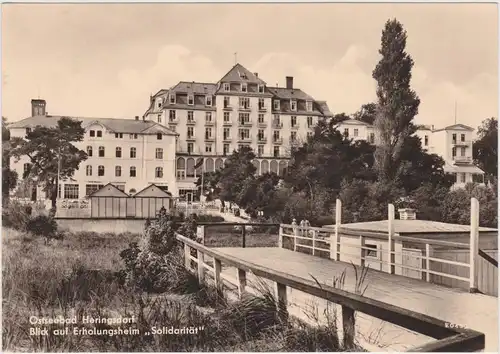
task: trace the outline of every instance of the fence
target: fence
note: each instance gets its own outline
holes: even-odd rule
[[[295,224],[289,225],[281,225],[279,233],[279,247],[285,248],[333,259],[338,261],[349,262],[363,266],[367,266],[390,273],[414,277],[437,284],[457,286],[458,281],[463,288],[465,282],[471,292],[479,292],[479,288],[489,295],[497,295],[497,281],[493,284],[487,282],[497,275],[498,265],[495,260],[490,258],[478,247],[479,231],[479,207],[476,198],[471,198],[471,219],[470,244],[446,241],[417,238],[402,236],[394,232],[394,223],[395,215],[394,206],[390,204],[388,214],[388,228],[386,232],[359,230],[342,227],[341,222],[341,202],[337,199],[336,212],[336,223],[335,228],[318,228]],[[455,260],[444,254],[450,250],[454,252],[461,252],[465,255]]]
[[[210,276],[218,290],[223,291],[226,283],[236,285],[240,299],[247,290],[246,273],[251,272],[257,276],[273,281],[278,315],[284,320],[288,319],[287,302],[287,287],[301,291],[305,293],[337,304],[342,307],[343,339],[344,348],[354,348],[355,328],[355,310],[371,316],[436,339],[435,341],[413,349],[410,351],[427,352],[439,351],[448,352],[467,352],[484,350],[485,344],[485,334],[468,329],[454,328],[449,328],[444,321],[405,309],[325,285],[319,286],[314,282],[240,260],[227,254],[223,254],[185,237],[177,234],[176,239],[184,245],[184,256],[185,266],[188,270],[196,272],[199,283],[207,282]],[[224,276],[221,272],[223,264],[237,269],[237,276],[236,281]],[[205,257],[212,257],[212,265],[208,264]],[[192,270],[191,263],[196,263],[196,269]],[[196,253],[196,258],[192,254],[193,249]]]
[[[258,223],[198,223],[198,234],[201,239],[203,244],[210,247],[278,247],[278,242],[277,236],[280,224]]]

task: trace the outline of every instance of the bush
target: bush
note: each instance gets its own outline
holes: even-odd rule
[[[27,212],[26,205],[22,204],[17,201],[11,200],[9,204],[4,207],[2,211],[2,226],[12,228],[19,231],[25,231],[27,223],[31,216]]]
[[[48,239],[52,238],[56,238],[57,234],[57,225],[56,221],[52,218],[44,215],[40,215],[29,219],[26,225],[26,231],[27,231],[37,236],[42,236]]]

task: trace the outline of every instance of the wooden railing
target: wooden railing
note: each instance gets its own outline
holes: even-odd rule
[[[263,223],[243,223],[221,222],[211,223],[213,222],[201,222],[197,224],[197,230],[198,238],[200,239],[202,244],[204,244],[205,240],[210,233],[223,233],[229,231],[232,233],[240,235],[240,241],[238,247],[247,248],[247,236],[258,234],[261,234],[265,231],[270,229],[274,231],[269,236],[270,242],[255,246],[264,247],[269,247],[273,242],[275,248],[277,244],[276,235],[281,224]],[[236,245],[233,245],[234,248]]]
[[[498,263],[494,259],[483,252],[478,248],[479,231],[478,216],[479,208],[477,200],[472,197],[471,204],[471,219],[470,244],[463,243],[412,237],[402,236],[394,232],[394,206],[390,204],[388,212],[388,231],[369,231],[343,227],[341,223],[341,202],[337,199],[336,212],[336,226],[327,228],[310,227],[294,224],[290,225],[284,224],[280,225],[279,240],[279,246],[299,251],[306,249],[312,250],[312,255],[323,254],[334,260],[353,262],[361,266],[376,263],[380,264],[380,269],[392,274],[404,275],[405,272],[412,271],[420,274],[421,279],[430,282],[432,275],[456,280],[469,283],[469,291],[478,293],[478,261],[480,256],[498,267]],[[464,249],[470,252],[470,262],[461,262],[433,257],[433,250],[438,249]],[[443,264],[468,269],[468,276],[460,276],[431,269],[433,264]],[[403,257],[410,258],[420,263],[416,266],[403,263]],[[291,247],[285,247],[284,242],[288,239],[293,239]],[[410,245],[411,249],[404,249]],[[375,257],[370,255],[376,253]]]
[[[449,328],[445,322],[429,316],[345,291],[326,285],[320,285],[315,282],[244,261],[232,256],[207,247],[178,234],[175,238],[184,245],[184,256],[186,268],[192,271],[191,262],[195,262],[198,281],[202,283],[207,281],[206,275],[210,274],[217,289],[223,291],[225,282],[236,285],[240,299],[247,290],[247,273],[251,272],[256,276],[273,281],[278,313],[282,319],[286,320],[288,316],[287,307],[287,287],[298,290],[321,299],[337,304],[342,307],[343,340],[344,348],[353,348],[355,335],[355,310],[365,314],[430,337],[437,339],[428,344],[414,348],[410,351],[419,352],[441,351],[451,352],[456,351],[467,352],[484,350],[485,344],[485,337],[483,333],[461,328]],[[222,274],[222,264],[236,268],[236,279],[234,283]],[[212,258],[212,265],[206,263],[205,256]],[[196,250],[197,258],[191,255],[191,249]]]

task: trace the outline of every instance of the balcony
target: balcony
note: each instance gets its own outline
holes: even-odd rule
[[[240,106],[238,110],[244,112],[250,112],[251,110],[251,106]]]
[[[238,124],[239,122],[238,126],[241,127],[251,127],[253,125],[252,121],[239,121]]]
[[[276,129],[281,129],[283,127],[283,123],[281,122],[276,122],[276,121],[272,123],[272,127]]]
[[[454,159],[455,163],[472,163],[473,161],[472,157],[470,156],[456,156],[452,159]]]
[[[208,136],[206,134],[204,140],[207,142],[213,142],[215,141],[215,137],[213,136]]]
[[[273,144],[280,145],[283,143],[283,139],[281,138],[273,138]]]
[[[267,122],[258,122],[258,127],[262,128],[266,128],[267,126]]]
[[[267,112],[267,108],[264,106],[260,106],[259,104],[259,109],[258,107],[259,112]]]
[[[267,137],[261,136],[262,137],[258,137],[258,143],[261,144],[265,144],[267,141]]]
[[[213,120],[207,121],[206,119],[205,124],[205,126],[213,126],[215,125],[215,121]]]
[[[299,124],[293,124],[292,126],[291,124],[291,129],[294,130],[298,130],[299,128]]]
[[[196,141],[196,137],[193,135],[189,136],[189,134],[186,138],[186,141]]]
[[[223,126],[232,126],[233,124],[233,122],[231,121],[224,121],[223,124]]]
[[[230,136],[224,136],[223,139],[224,142],[232,142],[232,137]]]
[[[467,140],[463,141],[452,141],[452,145],[457,146],[469,146],[473,143],[472,142],[471,140]]]
[[[241,143],[251,143],[252,141],[252,140],[251,136],[247,137],[245,137],[239,136],[238,138],[238,142]]]
[[[233,109],[233,107],[231,105],[227,104],[226,103],[223,107],[223,110],[226,111],[232,111]]]
[[[188,125],[196,125],[196,120],[192,119],[188,119],[186,123]]]
[[[177,118],[170,118],[168,122],[169,125],[175,125],[179,123],[177,122],[179,122]]]

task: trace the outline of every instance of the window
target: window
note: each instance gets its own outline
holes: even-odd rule
[[[262,145],[258,145],[258,156],[262,156],[264,153],[264,146]]]
[[[311,101],[307,101],[306,104],[306,108],[308,112],[313,111],[313,102]]]
[[[188,138],[193,138],[194,136],[194,128],[192,127],[188,127],[187,130],[187,134]]]
[[[452,142],[455,143],[457,142],[457,134],[452,134]]]
[[[349,130],[350,129],[346,128],[344,130],[344,135],[345,137],[349,137]]]
[[[205,112],[205,117],[206,123],[211,123],[212,121],[212,113],[210,112]]]
[[[189,95],[188,98],[188,105],[194,105],[194,97],[191,95]]]
[[[23,166],[23,176],[27,176],[29,173],[31,169],[31,164],[29,163],[25,163]]]
[[[105,148],[102,146],[100,146],[99,149],[99,157],[105,157]]]
[[[95,131],[94,130],[90,130],[89,132],[89,136],[91,137],[95,137]]]
[[[259,129],[258,132],[258,139],[259,141],[263,141],[264,139],[265,131],[263,129]]]
[[[454,159],[456,156],[456,149],[454,146],[452,149],[452,158]]]
[[[104,166],[100,165],[99,167],[98,165],[98,176],[104,176],[105,174],[105,170]]]
[[[205,146],[205,152],[207,153],[211,153],[212,151],[212,144],[208,144],[206,145]]]
[[[296,131],[292,131],[290,136],[290,140],[292,141],[296,141],[297,137],[297,133]]]
[[[129,138],[132,139],[138,139],[138,134],[129,134]]]
[[[135,194],[136,193],[136,189],[133,188],[129,190],[129,194]]]
[[[280,108],[280,101],[278,100],[274,100],[273,102],[273,106],[274,110],[279,110]]]
[[[224,122],[229,122],[230,120],[230,112],[224,112],[223,116]]]
[[[223,154],[226,155],[229,153],[229,144],[223,144]]]
[[[161,133],[157,133],[157,140],[162,140],[162,134]]]
[[[115,166],[115,176],[117,177],[121,177],[122,171],[121,166]]]
[[[115,155],[117,158],[121,158],[122,156],[122,151],[121,147],[116,147]]]
[[[273,156],[275,157],[279,157],[280,155],[280,147],[278,146],[274,146],[273,149]]]
[[[465,157],[466,148],[465,147],[461,147],[460,151],[460,155],[461,157]]]
[[[368,257],[372,257],[377,258],[378,251],[377,246],[378,245],[372,244],[365,244],[365,247],[370,249],[365,249],[365,256]]]
[[[258,92],[260,93],[264,93],[265,91],[264,85],[260,85],[259,83],[258,88]]]
[[[172,93],[172,95],[171,93],[169,97],[170,101],[170,104],[175,104],[176,102],[176,95]]]
[[[97,132],[97,137],[102,137],[102,132],[103,131],[99,130]]]
[[[123,133],[115,133],[115,138],[123,138]]]
[[[163,168],[161,167],[156,167],[155,170],[155,177],[158,178],[162,178],[163,176]]]
[[[136,149],[135,147],[131,147],[130,150],[130,158],[136,158],[137,152],[136,154]]]
[[[162,122],[162,115],[160,114],[158,114],[157,118],[157,122],[160,123]]]
[[[160,107],[161,109],[162,104],[161,99],[160,99],[157,104],[159,109]]]
[[[313,124],[313,118],[312,116],[308,116],[307,119],[307,123],[309,129]]]
[[[276,142],[280,140],[280,132],[278,131],[273,131],[273,141]]]
[[[295,116],[291,116],[291,127],[295,127],[297,124],[297,117]]]
[[[224,98],[224,108],[228,108],[230,105],[230,97],[226,96]]]
[[[136,177],[136,168],[135,166],[131,166],[130,168],[129,175],[130,173],[130,177]]]
[[[243,92],[247,92],[248,90],[248,88],[247,83],[241,83],[241,91]]]
[[[228,128],[224,128],[223,131],[223,139],[225,140],[230,139],[230,129]]]
[[[176,111],[174,110],[169,110],[169,121],[175,121],[176,119]]]
[[[102,188],[104,186],[101,184],[86,184],[86,196],[88,196],[96,192]]]
[[[64,198],[67,199],[78,199],[79,197],[79,185],[77,184],[65,184],[64,187]]]
[[[313,136],[313,132],[309,132],[311,131],[307,132],[307,138],[311,138]]]
[[[192,143],[188,143],[187,146],[188,152],[189,154],[193,153],[194,149],[194,144]]]
[[[264,123],[264,115],[263,113],[259,113],[258,116],[258,123]]]
[[[193,122],[194,120],[194,113],[193,111],[189,111],[187,112],[188,122]]]
[[[250,130],[248,129],[240,129],[239,132],[240,139],[245,140],[245,139],[249,139],[250,137]]]
[[[92,176],[92,167],[91,165],[87,165],[86,168],[86,175],[88,176]]]
[[[207,95],[205,99],[206,105],[207,106],[212,106],[212,96]]]
[[[239,118],[240,124],[250,123],[248,122],[250,122],[250,114],[248,113],[239,113]]]
[[[248,97],[240,97],[239,100],[239,104],[240,108],[245,109],[249,109],[250,107],[250,102]]]
[[[295,100],[291,100],[290,102],[290,106],[292,111],[297,111],[297,101]]]
[[[263,98],[259,98],[258,103],[259,110],[261,110],[265,109],[265,100]]]
[[[88,156],[91,157],[92,157],[93,152],[93,148],[91,146],[87,146],[86,151]]]
[[[230,91],[230,84],[228,83],[224,83],[223,86],[223,91],[228,92]]]
[[[205,139],[211,139],[212,137],[212,129],[210,128],[206,128],[205,131]]]
[[[460,177],[461,183],[466,183],[466,173],[460,173]]]
[[[275,114],[274,117],[274,122],[276,125],[280,125],[280,116],[279,114]]]
[[[354,137],[358,137],[359,133],[359,129],[355,128],[353,133]]]
[[[465,142],[465,134],[461,134],[461,142]]]
[[[155,153],[155,155],[156,159],[161,159],[159,160],[163,159],[163,149],[161,148],[156,148]]]
[[[429,140],[429,138],[426,134],[424,137],[424,146],[428,146]]]

